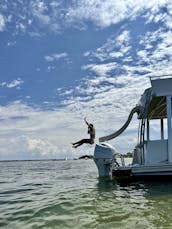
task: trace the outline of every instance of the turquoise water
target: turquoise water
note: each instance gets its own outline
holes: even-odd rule
[[[35,228],[91,228],[119,228],[123,229],[140,228],[172,228],[172,183],[137,183],[126,186],[121,186],[113,181],[102,179],[98,179],[97,174],[97,168],[92,160],[78,160],[74,161],[48,161],[0,162],[0,228],[22,228],[26,229]]]

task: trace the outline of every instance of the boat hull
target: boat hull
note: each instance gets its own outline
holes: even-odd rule
[[[145,166],[141,166],[133,167],[135,166],[127,167],[120,167],[113,170],[112,173],[113,178],[114,178],[118,181],[129,181],[127,182],[136,181],[161,181],[167,180],[172,181],[172,166],[171,164],[169,165],[159,165]]]

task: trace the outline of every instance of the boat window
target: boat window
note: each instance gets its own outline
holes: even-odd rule
[[[154,140],[167,139],[167,120],[165,119],[163,119],[163,131],[161,131],[161,120],[159,119],[153,119],[155,120],[150,120],[149,123],[149,138],[150,140]]]

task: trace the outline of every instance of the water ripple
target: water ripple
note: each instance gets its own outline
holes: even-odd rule
[[[15,229],[22,228],[26,229],[49,228],[72,228],[77,229],[88,228],[125,228],[172,228],[171,216],[172,208],[172,184],[168,183],[152,183],[148,184],[138,183],[122,186],[111,180],[107,179],[97,179],[97,169],[92,160],[82,161],[67,161],[61,162],[53,161],[31,162],[8,162],[1,164],[0,187],[0,227],[3,229],[11,228]]]

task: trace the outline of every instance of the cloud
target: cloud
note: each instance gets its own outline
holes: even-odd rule
[[[56,153],[60,149],[56,146],[52,144],[47,140],[45,139],[33,138],[26,135],[21,135],[14,137],[14,136],[9,138],[8,141],[8,145],[5,146],[6,139],[2,137],[0,141],[2,147],[0,151],[0,160],[18,159],[22,160],[35,159],[50,159],[55,158],[57,157]]]
[[[91,64],[83,66],[83,68],[81,69],[85,70],[89,70],[95,73],[96,73],[97,76],[102,76],[106,75],[107,77],[108,73],[109,73],[117,67],[117,64],[113,62],[112,63],[102,64]]]
[[[68,54],[64,52],[62,53],[56,53],[49,55],[44,56],[44,59],[48,62],[52,62],[57,61],[61,59],[67,60],[68,58]]]
[[[3,32],[5,29],[6,24],[5,26],[5,20],[4,16],[0,14],[0,32]]]
[[[51,72],[52,71],[56,68],[55,64],[59,61],[62,61],[68,64],[72,63],[71,62],[67,53],[65,52],[61,53],[54,53],[49,55],[45,55],[44,57],[45,61],[49,64],[47,68],[47,72]]]
[[[17,23],[16,25],[16,29],[22,31],[20,32],[25,32],[26,30],[26,25],[25,25],[22,23]]]
[[[63,24],[64,18],[63,13],[64,9],[62,5],[63,5],[61,1],[54,1],[48,2],[41,0],[37,0],[35,1],[31,1],[30,4],[30,13],[31,19],[28,20],[32,21],[31,26],[32,24],[33,26],[35,19],[38,24],[36,25],[38,26],[37,31],[31,32],[32,37],[33,36],[35,35],[37,36],[42,34],[45,35],[45,31],[47,31],[55,33],[59,33],[59,32],[64,29],[62,28],[64,23]]]
[[[151,32],[146,32],[145,36],[141,38],[140,43],[142,47],[142,49],[138,50],[137,55],[139,59],[139,64],[143,63],[147,64],[150,70],[150,72],[154,72],[156,75],[156,71],[161,71],[161,73],[168,73],[172,71],[171,62],[172,62],[171,51],[172,53],[171,45],[172,43],[170,38],[172,34],[170,30],[162,29],[158,29],[158,30]]]
[[[47,68],[47,72],[50,72],[54,70],[55,68],[55,66],[48,66]]]
[[[18,79],[15,79],[10,82],[9,83],[5,82],[0,83],[0,85],[1,87],[12,88],[20,89],[20,85],[24,83],[23,79],[22,81],[21,78],[16,78]]]
[[[157,0],[137,0],[139,1],[131,0],[127,1],[123,0],[119,1],[108,0],[110,1],[92,0],[84,0],[62,1],[54,1],[32,0],[28,3],[24,1],[12,2],[9,4],[6,2],[0,3],[0,10],[2,14],[0,14],[0,31],[2,31],[6,28],[8,29],[15,28],[14,34],[26,32],[32,36],[41,36],[47,34],[47,32],[59,33],[71,27],[82,30],[87,28],[87,22],[91,22],[95,26],[101,29],[123,22],[127,19],[131,21],[135,20],[138,16],[145,17],[148,23],[152,22],[157,23],[161,22],[168,28],[172,27],[171,17],[172,11],[172,4],[170,0],[161,0],[157,2]],[[167,9],[163,11],[163,6]],[[8,15],[4,18],[2,15]],[[17,11],[17,14],[13,13]]]
[[[50,24],[50,20],[51,21],[49,14],[48,16],[48,8],[45,2],[41,0],[37,0],[35,1],[31,1],[30,5],[31,11],[32,12],[34,17],[39,18],[37,19],[41,21],[40,22],[46,25]]]
[[[90,59],[95,58],[100,61],[102,62],[105,61],[121,59],[125,55],[129,52],[131,48],[130,41],[131,37],[130,35],[130,31],[126,30],[122,30],[117,36],[113,35],[109,38],[107,40],[105,43],[94,51],[88,51],[84,53],[84,56]]]
[[[171,1],[161,1],[157,3],[159,4],[155,4],[154,7],[150,8],[150,9],[144,16],[147,20],[146,24],[147,23],[152,23],[150,22],[159,23],[163,23],[161,24],[169,29],[171,29],[172,27],[172,22],[171,18],[172,14],[172,6]],[[161,11],[158,10],[161,9]]]
[[[78,1],[74,1],[73,5],[70,7],[66,15],[67,20],[72,23],[78,21],[91,21],[98,26],[102,27],[106,27],[117,23],[125,18],[128,12],[127,7],[124,1],[116,2],[113,1],[103,2],[99,0],[93,1],[94,0],[90,0],[82,1],[84,0],[80,0]]]
[[[72,24],[72,23],[76,23],[78,21],[89,21],[93,22],[96,26],[104,28],[120,22],[126,20],[124,19],[129,19],[133,20],[144,12],[149,11],[153,14],[157,14],[161,7],[167,4],[171,6],[171,2],[168,0],[166,1],[162,0],[157,2],[156,0],[148,1],[149,0],[144,1],[142,0],[136,1],[132,0],[128,1],[120,0],[122,1],[115,1],[111,0],[107,1],[95,0],[75,0],[71,5],[68,10],[66,16],[67,20]]]
[[[16,41],[8,41],[7,44],[8,47],[13,46],[14,46],[16,45]]]
[[[35,159],[58,158],[64,158],[65,154],[69,156],[69,158],[77,157],[81,152],[74,153],[70,143],[80,138],[85,135],[84,127],[85,127],[84,121],[81,126],[81,117],[78,113],[78,118],[76,121],[76,113],[71,111],[69,108],[62,109],[51,111],[53,110],[41,110],[36,107],[32,107],[25,104],[20,101],[16,101],[5,106],[0,106],[0,125],[1,123],[0,142],[1,146],[0,151],[0,160],[9,159]],[[80,132],[77,130],[80,129]]]

